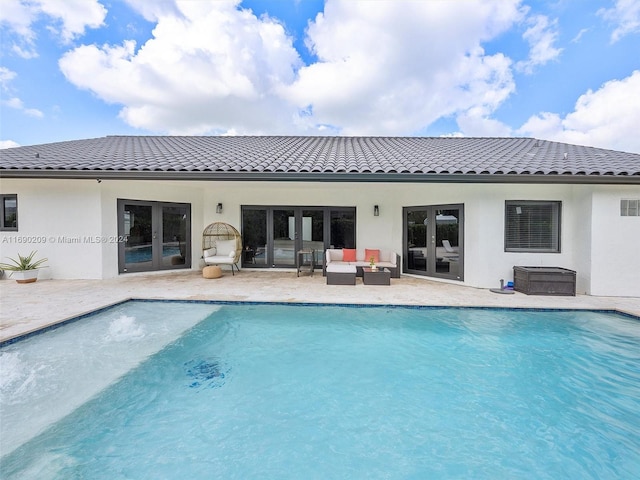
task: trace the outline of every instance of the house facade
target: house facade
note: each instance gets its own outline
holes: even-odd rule
[[[197,269],[202,268],[202,231],[212,222],[226,222],[240,231],[244,240],[241,268],[294,268],[298,249],[312,248],[320,264],[326,248],[385,249],[401,255],[402,273],[481,288],[498,287],[500,279],[513,280],[513,266],[553,266],[576,270],[577,292],[595,295],[640,297],[640,155],[526,138],[324,137],[159,137],[108,137],[0,150],[0,195],[2,199],[0,248],[3,259],[35,250],[48,260],[48,277],[70,279],[102,279],[139,272]]]

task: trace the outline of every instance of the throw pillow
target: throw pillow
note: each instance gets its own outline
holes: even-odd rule
[[[370,262],[372,257],[375,264],[379,263],[380,251],[379,249],[365,249],[365,261]]]
[[[356,250],[354,249],[343,249],[343,261],[346,262],[355,262],[356,260]]]

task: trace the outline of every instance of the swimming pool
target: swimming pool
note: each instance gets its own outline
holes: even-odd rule
[[[363,478],[637,478],[640,467],[640,327],[638,318],[595,312],[474,309],[186,303],[182,302],[129,302],[78,322],[2,347],[2,363],[12,362],[13,380],[2,383],[2,428],[8,420],[15,425],[70,399],[67,390],[84,389],[85,400],[37,427],[13,449],[2,434],[2,478]],[[70,350],[79,352],[78,360],[60,361],[66,354]],[[70,370],[56,379],[60,363]],[[126,364],[115,373],[111,367]],[[32,405],[27,399],[41,397]]]

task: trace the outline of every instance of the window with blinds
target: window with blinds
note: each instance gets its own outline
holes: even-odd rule
[[[505,208],[505,252],[548,252],[555,253],[560,252],[560,232],[561,202],[553,201],[506,201]]]
[[[640,199],[621,199],[621,216],[640,216]]]

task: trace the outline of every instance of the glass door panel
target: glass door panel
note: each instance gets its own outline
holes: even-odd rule
[[[428,210],[415,209],[407,212],[406,217],[406,235],[405,256],[407,265],[406,267],[408,272],[427,272],[427,261],[428,257],[427,246],[427,227],[429,214]]]
[[[272,235],[273,241],[273,257],[272,266],[295,266],[296,240],[296,218],[294,209],[273,209]]]
[[[314,259],[315,265],[322,265],[324,253],[324,210],[302,210],[302,214],[301,218],[302,222],[301,228],[302,234],[301,233],[302,243],[301,248],[307,250],[314,250]]]
[[[344,210],[332,209],[330,213],[330,248],[334,248],[338,249],[343,248],[347,248],[351,249],[356,248],[355,243],[355,209],[350,208]]]
[[[187,207],[165,206],[162,209],[162,262],[163,266],[185,265],[187,257],[187,233],[190,229],[187,228]]]
[[[457,276],[459,272],[460,256],[459,237],[460,214],[458,209],[445,209],[441,210],[437,210],[435,216],[436,228],[435,233],[436,239],[435,243],[436,247],[436,272],[452,276]]]
[[[267,266],[267,209],[261,209],[245,208],[242,212],[243,251],[242,262],[242,267]]]
[[[463,205],[435,205],[429,206],[404,208],[404,270],[409,273],[461,280],[463,279]]]
[[[152,218],[152,205],[125,204],[123,217],[124,223],[124,235],[126,239],[124,243],[124,271],[136,271],[151,270],[153,265],[153,241]]]

